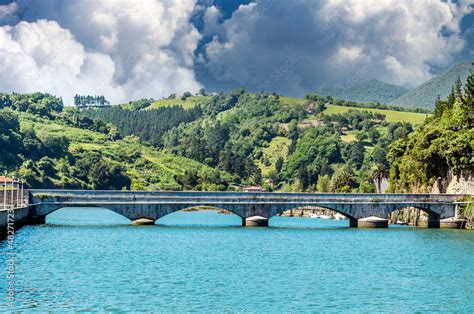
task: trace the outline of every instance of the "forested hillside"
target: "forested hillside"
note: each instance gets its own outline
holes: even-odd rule
[[[433,109],[438,95],[443,99],[447,98],[452,91],[452,87],[458,79],[458,77],[463,85],[469,75],[469,71],[472,65],[472,61],[462,63],[458,64],[431,79],[414,89],[406,93],[398,98],[391,101],[391,104],[402,106],[424,108]]]
[[[360,82],[344,87],[322,88],[316,89],[316,91],[319,95],[326,96],[330,96],[334,98],[363,102],[374,102],[384,104],[388,104],[399,97],[406,93],[408,90],[402,87],[386,83],[378,80],[374,79]]]
[[[472,170],[472,86],[464,88],[458,84],[446,101],[438,100],[433,117],[416,108],[407,113],[404,108],[377,104],[341,100],[310,94],[303,99],[293,98],[264,93],[248,93],[242,88],[212,96],[196,96],[186,109],[180,106],[191,98],[179,99],[157,105],[156,101],[145,99],[119,106],[84,108],[63,107],[61,99],[45,94],[16,95],[0,94],[1,159],[0,166],[25,179],[31,187],[91,188],[98,189],[205,190],[230,190],[242,185],[261,185],[268,190],[291,191],[348,192],[373,192],[380,187],[380,181],[390,175],[393,191],[422,190],[449,169],[456,173]]]
[[[0,94],[0,169],[7,169],[10,175],[22,178],[30,186],[36,188],[113,189],[125,189],[178,190],[183,189],[224,190],[228,188],[228,183],[234,181],[229,174],[211,168],[193,160],[164,153],[148,145],[143,145],[137,136],[123,137],[114,126],[97,119],[92,120],[79,114],[76,108],[64,108],[61,99],[45,94],[37,93],[29,95],[16,95]],[[188,173],[193,173],[191,180]]]
[[[418,129],[408,137],[401,138],[390,145],[388,157],[391,166],[390,175],[391,190],[398,192],[406,192],[410,191],[421,192],[428,191],[438,178],[446,177],[449,171],[456,176],[474,174],[474,156],[473,152],[474,142],[474,75],[472,71],[463,89],[459,81],[454,85],[450,94],[445,100],[438,99],[435,103],[434,114]]]
[[[213,96],[197,96],[192,105],[185,105],[187,100],[177,99],[160,101],[162,105],[150,107],[150,103],[142,102],[140,106],[133,103],[111,108],[91,108],[80,112],[88,117],[102,119],[117,126],[122,135],[135,135],[170,154],[185,157],[232,175],[236,185],[245,183],[261,185],[270,190],[301,191],[375,191],[375,186],[369,177],[374,175],[371,169],[375,168],[387,173],[386,147],[395,140],[407,136],[414,128],[408,121],[419,124],[426,118],[427,113],[402,112],[403,108],[370,103],[360,103],[310,95],[303,99],[283,97],[275,94],[251,94],[240,88],[231,92]],[[180,102],[189,109],[177,106]],[[388,122],[385,113],[391,116]],[[195,174],[189,173],[190,178]]]

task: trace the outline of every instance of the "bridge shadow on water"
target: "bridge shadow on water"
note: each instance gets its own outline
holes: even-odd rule
[[[84,227],[84,226],[96,228],[107,227],[129,227],[136,228],[136,226],[132,226],[130,220],[106,208],[84,207],[65,207],[46,216],[46,223],[48,226],[75,227]],[[242,218],[234,214],[217,210],[205,210],[193,211],[186,210],[174,212],[159,219],[155,222],[155,226],[138,226],[140,228],[151,228],[155,227],[170,228],[242,228]],[[308,218],[275,216],[270,219],[268,228],[255,228],[260,230],[271,229],[342,229],[349,228],[348,221],[325,220]]]
[[[46,224],[50,225],[73,226],[113,226],[130,225],[130,220],[106,208],[90,207],[65,207],[53,212],[46,216]]]
[[[153,226],[132,226],[130,220],[106,208],[82,207],[67,207],[58,210],[50,214],[46,218],[46,225],[50,227],[77,227],[100,228],[109,227],[126,228],[188,228],[192,229],[215,228],[242,228],[242,218],[232,213],[216,210],[207,210],[191,211],[187,210],[175,212],[158,219]],[[269,226],[266,228],[245,228],[243,229],[262,230],[322,230],[354,230],[354,228],[349,228],[349,220],[319,219],[304,217],[297,217],[275,216],[269,220]],[[389,229],[394,230],[411,230],[417,227],[407,226],[390,225]]]

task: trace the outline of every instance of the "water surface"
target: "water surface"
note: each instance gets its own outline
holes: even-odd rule
[[[240,228],[241,219],[234,215],[222,215],[212,211],[190,212],[178,212],[160,219],[157,226],[131,226],[128,220],[107,210],[83,209],[64,209],[51,214],[45,225],[27,226],[18,231],[15,239],[16,261],[16,310],[23,310],[126,311],[137,310],[237,312],[250,311],[270,312],[291,311],[382,311],[386,312],[449,311],[474,312],[474,231],[420,229],[409,227],[393,227],[375,230],[348,228],[348,222],[305,218],[273,217],[268,228]],[[1,262],[6,272],[6,256],[2,253]],[[4,240],[0,245],[3,253],[7,248]],[[6,288],[6,281],[0,281],[3,292]]]

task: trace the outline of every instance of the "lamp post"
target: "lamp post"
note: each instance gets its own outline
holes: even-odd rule
[[[7,208],[7,182],[6,175],[7,177],[7,172],[5,169],[4,174],[4,191],[3,196],[4,206],[4,210],[8,209]]]
[[[13,175],[12,177],[12,181],[10,182],[12,182],[11,186],[12,190],[11,195],[11,199],[12,207],[15,207],[14,200],[14,179],[15,179]]]
[[[27,204],[25,203],[24,194],[24,188],[23,181],[21,181],[21,199],[22,205],[23,205]]]
[[[18,180],[17,179],[16,186],[16,194],[17,198],[16,203],[18,208],[19,207],[20,203],[19,200],[20,202],[19,196],[20,198],[20,183],[19,185],[20,181]]]

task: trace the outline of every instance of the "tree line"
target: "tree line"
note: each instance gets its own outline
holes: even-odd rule
[[[393,192],[428,192],[438,178],[446,178],[450,172],[455,176],[468,176],[474,173],[473,145],[474,141],[474,73],[472,69],[464,88],[459,78],[453,86],[448,98],[443,100],[438,97],[433,115],[409,137],[401,138],[390,145],[388,155],[390,166],[390,185]]]
[[[80,95],[76,94],[74,97],[74,105],[79,108],[83,108],[91,106],[96,106],[101,107],[110,105],[110,103],[108,100],[107,101],[103,95],[94,95],[96,96],[88,95]]]

